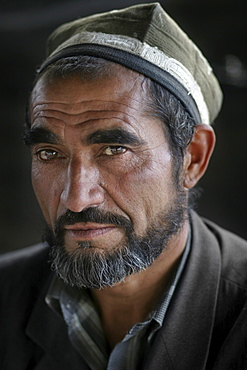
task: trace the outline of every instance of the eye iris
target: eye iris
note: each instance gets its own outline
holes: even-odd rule
[[[105,152],[108,155],[115,155],[120,154],[126,151],[125,150],[123,147],[119,146],[120,147],[108,147]]]
[[[121,153],[123,152],[123,148],[122,147],[119,147],[115,148],[115,153],[118,153],[116,154]]]
[[[50,150],[44,150],[40,152],[40,155],[41,159],[48,160],[55,158],[57,155],[58,154],[54,151]]]

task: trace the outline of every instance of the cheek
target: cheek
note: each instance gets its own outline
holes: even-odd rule
[[[163,153],[163,155],[153,157],[150,155],[138,165],[136,165],[132,168],[127,166],[124,172],[118,172],[118,176],[109,176],[108,179],[112,183],[108,182],[109,188],[111,188],[111,195],[117,205],[131,218],[133,223],[138,227],[147,227],[150,220],[154,218],[159,211],[163,210],[171,197],[173,190],[171,157],[169,153]]]
[[[171,183],[171,168],[172,170],[171,161],[171,157],[169,153],[165,152],[162,154],[153,156],[151,155],[146,158],[141,164],[125,174],[126,182],[132,183],[135,191],[139,191],[144,193],[148,192],[146,195],[155,193],[155,189],[157,192],[157,196],[161,191],[162,189],[168,187]]]
[[[170,199],[172,189],[171,174],[171,169],[170,156],[168,155],[165,161],[163,157],[161,161],[158,157],[158,159],[147,161],[144,165],[140,171],[133,176],[136,181],[134,181],[135,187],[134,191],[140,195],[141,200],[146,207],[146,213],[151,217],[153,212],[163,204]]]
[[[45,218],[49,226],[53,224],[56,219],[57,210],[59,202],[60,192],[60,188],[59,181],[54,181],[54,177],[47,171],[41,171],[39,167],[34,163],[32,166],[32,182],[33,188],[37,198],[39,204]]]

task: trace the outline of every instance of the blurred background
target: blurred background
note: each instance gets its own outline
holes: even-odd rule
[[[68,0],[1,0],[0,7],[0,154],[0,253],[21,248],[40,241],[43,227],[43,219],[32,190],[30,178],[30,157],[28,149],[23,146],[22,139],[26,101],[31,88],[36,69],[45,57],[45,42],[51,31],[61,23],[94,13],[151,1],[105,0],[82,0],[78,1]],[[225,98],[222,111],[215,124],[217,144],[210,166],[199,186],[203,189],[197,210],[200,214],[211,219],[220,225],[246,238],[247,234],[245,206],[247,206],[247,182],[246,169],[247,151],[246,147],[247,135],[246,112],[247,100],[247,0],[161,0],[161,4],[195,42],[210,62],[221,83]]]

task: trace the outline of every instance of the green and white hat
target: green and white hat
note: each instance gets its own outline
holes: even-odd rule
[[[163,9],[159,3],[138,5],[119,10],[115,10],[82,18],[62,25],[55,30],[48,39],[47,48],[47,58],[41,66],[39,73],[45,70],[47,66],[65,57],[80,55],[97,56],[115,62],[147,76],[166,88],[178,98],[191,114],[197,124],[203,123],[208,124],[212,123],[218,114],[222,104],[222,93],[218,82],[212,71],[212,69],[205,58],[197,47]]]

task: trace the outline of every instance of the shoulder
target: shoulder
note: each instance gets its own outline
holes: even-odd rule
[[[204,268],[204,274],[209,270],[209,265],[212,266],[217,263],[217,277],[218,281],[217,296],[217,316],[221,326],[224,320],[224,327],[227,331],[228,324],[233,324],[240,313],[247,305],[247,241],[236,235],[228,231],[208,220],[204,219],[193,213],[192,216],[192,226],[196,241],[194,247],[201,249],[200,257],[196,262],[200,261],[200,272]],[[207,258],[205,259],[206,254]],[[217,318],[216,323],[217,326]]]
[[[48,264],[49,256],[49,247],[45,244],[41,243],[26,248],[4,254],[0,256],[0,279],[6,275],[11,274],[13,279],[16,276],[23,274],[23,276],[27,276],[30,272],[36,270],[37,274],[44,268],[44,264]]]
[[[243,287],[243,289],[247,289],[247,241],[240,237],[220,227],[214,223],[208,220],[204,220],[205,223],[210,232],[214,234],[220,249],[221,259],[221,278],[231,283],[239,285]]]
[[[36,355],[36,350],[39,351],[38,347],[33,347],[33,342],[26,333],[26,328],[36,306],[37,310],[45,306],[44,298],[49,286],[52,275],[49,263],[49,248],[45,245],[39,244],[34,246],[5,254],[0,256],[0,294],[1,298],[0,311],[0,325],[1,327],[0,340],[2,344],[0,350],[0,361],[6,361],[6,364],[12,363],[17,365],[13,368],[26,368],[29,356]],[[40,330],[40,323],[37,321],[37,330]],[[13,358],[13,353],[16,353],[16,358]]]
[[[199,247],[202,251],[200,259],[200,266],[205,263],[204,257],[208,252],[207,269],[203,270],[206,274],[210,265],[214,264],[217,259],[218,269],[216,278],[218,279],[217,290],[217,303],[215,309],[214,326],[212,335],[208,361],[208,369],[236,368],[227,365],[231,363],[237,364],[238,358],[242,365],[244,360],[241,357],[246,350],[247,346],[247,338],[246,334],[247,322],[247,241],[212,222],[199,216],[193,212],[192,215],[192,223],[193,233],[196,234],[196,245],[193,247]],[[246,367],[245,366],[236,366],[239,370]],[[218,364],[214,368],[213,364]]]
[[[5,254],[0,256],[0,292],[3,302],[7,305],[14,304],[19,301],[23,301],[25,298],[28,303],[29,297],[32,301],[38,295],[44,284],[47,280],[51,272],[49,262],[49,248],[44,244],[37,244],[37,245]]]
[[[220,227],[211,221],[203,220],[203,221],[209,232],[213,234],[220,252],[221,262],[219,286],[218,287],[218,295],[215,319],[211,345],[210,355],[212,359],[218,358],[215,362],[215,369],[232,368],[241,369],[246,368],[247,334],[246,336],[247,322],[247,242],[240,237]]]
[[[13,251],[0,255],[0,269],[6,267],[4,266],[9,266],[17,264],[20,262],[27,263],[30,261],[43,254],[47,254],[49,248],[46,244],[40,243],[25,248],[14,251]]]
[[[214,250],[218,252],[220,256],[221,270],[221,279],[228,281],[243,287],[243,289],[247,289],[247,241],[233,233],[219,226],[213,222],[199,216],[193,212],[192,215],[192,222],[193,228],[197,228],[196,233],[200,233],[200,241],[202,245],[205,240],[210,240]]]

